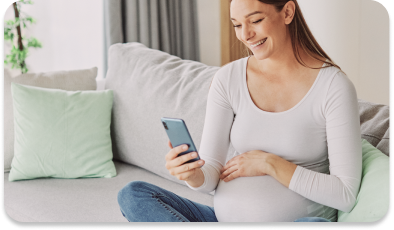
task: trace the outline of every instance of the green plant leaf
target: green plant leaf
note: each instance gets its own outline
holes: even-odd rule
[[[29,38],[28,41],[27,47],[41,48],[42,46],[42,44],[35,38]]]
[[[30,4],[30,5],[34,3],[33,1],[29,0],[21,0],[18,2],[16,3],[23,4]]]
[[[23,18],[24,21],[27,21],[33,24],[34,23],[36,22],[34,18],[30,17]]]
[[[13,42],[13,40],[14,34],[12,33],[6,33],[5,31],[4,36],[4,40],[6,41]]]
[[[5,41],[9,41],[12,42],[13,40],[14,35],[12,31],[13,31],[12,29],[8,28],[4,28],[4,39]]]
[[[28,71],[28,67],[27,69],[26,64],[22,69],[22,74],[29,72]]]
[[[15,22],[15,20],[7,20],[6,22],[5,20],[5,25],[10,26],[14,26]]]
[[[24,71],[28,71],[29,70],[25,67],[22,67],[22,64],[26,58],[28,54],[28,50],[27,49],[21,50],[19,50],[14,44],[9,55],[6,55],[5,62],[5,64],[11,65],[11,68],[14,69],[14,68],[23,70],[22,71],[22,74]]]

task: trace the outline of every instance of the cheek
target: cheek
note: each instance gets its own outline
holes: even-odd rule
[[[263,28],[261,28],[260,33],[266,36],[274,37],[275,35],[275,28],[273,26],[269,25],[268,25]]]
[[[266,33],[275,38],[275,40],[276,40],[280,39],[284,37],[283,35],[286,34],[286,27],[284,26],[282,26],[277,23],[274,23],[266,27]]]
[[[242,41],[243,43],[242,38],[241,30],[237,29],[236,28],[235,32],[237,39],[241,41],[241,43]]]

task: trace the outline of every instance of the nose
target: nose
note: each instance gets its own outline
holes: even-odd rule
[[[248,41],[250,39],[254,37],[255,33],[249,26],[246,25],[242,27],[242,38],[244,41]]]

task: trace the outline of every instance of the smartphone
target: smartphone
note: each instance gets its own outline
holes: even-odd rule
[[[198,153],[193,141],[184,121],[182,119],[161,117],[161,120],[167,134],[173,147],[179,146],[185,144],[189,146],[189,148],[185,151],[177,155],[180,156],[192,152],[197,152],[197,157],[186,162],[184,164],[194,162],[200,160]]]

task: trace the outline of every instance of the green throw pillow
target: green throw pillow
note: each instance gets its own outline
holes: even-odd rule
[[[362,152],[363,156],[362,169],[362,177],[361,186],[357,197],[356,204],[351,212],[349,214],[338,210],[338,222],[371,222],[379,220],[387,213],[389,205],[389,157],[388,157],[365,140],[362,140]]]
[[[114,166],[110,133],[111,112],[113,103],[113,90],[97,91],[68,91],[56,89],[50,89],[21,85],[13,83],[11,87],[14,107],[15,142],[14,147],[15,154],[10,167],[9,181],[47,177],[62,178],[103,177],[108,178],[116,176],[116,171]]]

